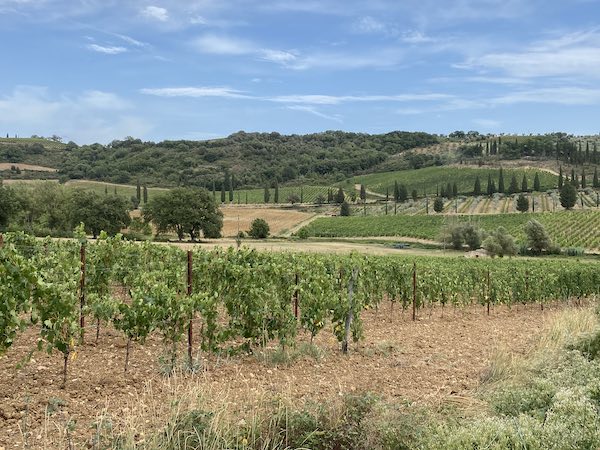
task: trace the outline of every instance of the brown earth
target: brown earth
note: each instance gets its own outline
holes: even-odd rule
[[[226,237],[233,237],[237,235],[238,230],[246,232],[250,229],[251,222],[257,218],[263,218],[269,225],[271,235],[277,235],[293,228],[298,224],[312,217],[314,214],[299,211],[291,209],[238,206],[237,206],[224,206],[220,208],[224,215],[222,235]]]
[[[21,368],[16,367],[36,345],[36,330],[29,329],[17,338],[13,346],[0,360],[0,448],[68,448],[71,441],[75,448],[85,448],[94,432],[93,424],[102,416],[111,418],[114,433],[122,431],[135,412],[153,433],[164,418],[149,404],[167,406],[173,391],[188,392],[193,388],[224,398],[236,405],[246,404],[252,396],[270,397],[283,396],[295,402],[311,399],[325,401],[350,392],[373,392],[390,401],[412,400],[418,404],[433,405],[466,397],[476,389],[492,355],[499,349],[506,349],[517,354],[525,354],[550,317],[567,306],[548,306],[542,313],[538,306],[493,308],[491,316],[486,316],[482,307],[434,309],[421,311],[417,322],[410,321],[410,313],[386,303],[379,310],[364,312],[365,340],[351,345],[349,356],[342,355],[333,335],[326,329],[316,337],[315,342],[324,355],[317,359],[305,356],[289,364],[277,366],[258,356],[223,358],[201,355],[203,370],[195,375],[184,374],[171,378],[162,377],[158,360],[163,348],[159,337],[152,337],[143,345],[133,344],[129,374],[123,374],[125,339],[114,329],[103,329],[98,346],[93,343],[93,325],[86,330],[87,343],[79,347],[75,358],[71,360],[66,389],[60,389],[62,358],[59,354],[34,353],[30,362]],[[300,332],[298,341],[308,341],[307,334]]]
[[[31,171],[55,172],[59,171],[58,169],[41,166],[21,163],[0,163],[0,171],[5,170],[10,170],[12,166],[19,168],[20,170]]]

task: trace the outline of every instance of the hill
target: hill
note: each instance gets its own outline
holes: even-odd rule
[[[212,187],[213,183],[219,191],[224,183],[227,190],[231,181],[236,186],[261,187],[278,179],[280,183],[293,182],[307,184],[319,184],[342,180],[348,177],[371,170],[392,156],[414,148],[421,148],[438,143],[438,137],[427,133],[401,131],[378,135],[329,131],[323,133],[285,136],[278,133],[252,133],[238,132],[226,138],[206,141],[181,141],[145,142],[131,138],[106,145],[97,144],[78,146],[74,143],[60,144],[51,141],[0,139],[0,162],[33,164],[59,169],[58,175],[65,179],[86,179],[123,184],[134,183],[139,179],[145,183],[166,187],[181,185]]]

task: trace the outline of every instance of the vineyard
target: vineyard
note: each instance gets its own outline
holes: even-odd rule
[[[488,174],[498,186],[499,169],[460,167],[430,167],[421,169],[369,174],[351,178],[342,185],[345,190],[349,190],[356,184],[363,184],[371,191],[385,195],[387,191],[391,195],[393,195],[395,182],[405,185],[410,193],[415,188],[421,197],[425,192],[430,195],[435,194],[437,189],[445,187],[447,183],[456,183],[459,194],[469,195],[473,193],[476,178],[479,177],[482,189],[486,190]],[[504,169],[504,181],[507,187],[514,174],[520,186],[524,175],[528,180],[528,184],[532,188],[536,172],[539,177],[541,190],[544,191],[556,188],[557,182],[557,176],[548,172],[532,169]]]
[[[467,222],[472,222],[487,231],[492,231],[501,226],[505,227],[518,241],[523,242],[524,238],[523,226],[531,219],[537,220],[545,226],[551,238],[559,245],[565,247],[579,247],[591,249],[600,249],[600,211],[594,210],[586,211],[564,211],[553,213],[526,213],[446,216],[440,215],[414,215],[360,216],[325,218],[316,219],[304,228],[309,236],[320,237],[355,237],[400,236],[432,240],[438,239],[445,225],[454,221]]]
[[[64,357],[63,385],[67,382],[68,364],[83,340],[99,339],[105,326],[118,330],[126,344],[122,367],[127,372],[133,344],[140,345],[151,335],[159,335],[168,354],[169,366],[173,369],[180,357],[177,353],[178,344],[188,338],[187,362],[192,365],[192,355],[199,347],[201,351],[220,354],[248,353],[275,342],[283,348],[293,347],[298,331],[303,330],[313,338],[325,329],[330,329],[345,353],[363,334],[361,315],[365,310],[380,307],[383,301],[412,312],[413,319],[430,307],[481,305],[490,310],[490,306],[535,303],[541,306],[550,301],[580,299],[600,293],[600,272],[596,264],[579,262],[510,260],[492,261],[453,259],[360,256],[356,254],[340,256],[282,253],[263,253],[247,249],[186,252],[174,247],[149,244],[135,244],[104,236],[96,242],[37,240],[22,234],[8,234],[0,253],[0,351],[6,351],[25,328],[38,329],[37,351],[57,351]],[[84,336],[82,330],[87,319],[96,324],[96,337]],[[193,318],[202,320],[200,328],[192,329]]]

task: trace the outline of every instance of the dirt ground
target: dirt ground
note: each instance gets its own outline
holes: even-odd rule
[[[13,166],[26,171],[36,171],[53,172],[57,172],[58,170],[54,168],[45,167],[43,166],[33,165],[21,163],[0,163],[0,170],[10,170]]]
[[[311,218],[314,214],[307,213],[289,209],[240,206],[225,206],[220,209],[224,215],[222,235],[226,237],[236,237],[238,230],[246,232],[250,229],[251,222],[257,218],[263,218],[269,225],[271,235],[278,235],[292,229],[298,224]]]
[[[546,322],[565,306],[548,306],[543,312],[536,306],[512,308],[498,307],[487,317],[481,307],[422,310],[416,323],[411,321],[409,311],[403,312],[397,304],[393,310],[387,302],[379,310],[364,312],[365,340],[351,346],[349,355],[343,356],[333,335],[326,328],[316,337],[315,343],[323,353],[319,359],[305,356],[288,364],[278,366],[258,356],[243,356],[221,359],[200,354],[203,370],[196,374],[181,375],[178,382],[184,391],[186,385],[195,385],[214,393],[221,393],[233,402],[244,402],[252,392],[272,396],[284,395],[294,401],[313,399],[322,401],[350,392],[373,392],[388,400],[402,401],[408,399],[421,404],[436,404],[472,393],[494,352],[501,348],[520,354],[525,353]],[[20,368],[16,367],[36,344],[36,330],[26,330],[0,360],[0,448],[66,448],[67,434],[77,448],[85,448],[93,433],[93,425],[100,414],[111,415],[113,428],[117,431],[124,426],[121,420],[147,399],[164,404],[173,388],[173,380],[160,374],[159,356],[163,349],[160,339],[153,337],[143,345],[133,344],[129,374],[124,374],[125,339],[114,329],[103,329],[98,345],[93,344],[94,328],[89,326],[86,334],[88,343],[79,347],[75,359],[71,361],[66,390],[60,389],[62,358],[59,354],[34,353],[30,362]],[[306,334],[300,331],[298,341],[308,341]],[[151,416],[154,411],[144,411]]]

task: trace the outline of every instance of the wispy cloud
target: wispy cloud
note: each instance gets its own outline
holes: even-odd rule
[[[253,98],[244,94],[243,91],[236,90],[228,87],[170,87],[166,88],[144,88],[139,91],[144,94],[162,97],[188,97],[192,98],[211,97],[236,98]]]
[[[257,52],[255,44],[250,41],[226,36],[220,36],[212,34],[206,34],[193,40],[192,44],[195,49],[203,53],[223,55],[245,55]]]
[[[101,53],[110,55],[114,55],[124,53],[128,51],[127,48],[120,46],[104,46],[96,44],[90,44],[86,46],[90,50]]]
[[[331,95],[287,95],[268,98],[269,101],[284,103],[308,104],[317,105],[335,105],[343,103],[356,102],[417,102],[421,101],[428,102],[433,101],[448,100],[453,97],[447,94],[428,93],[424,94],[407,94],[385,95],[343,95],[339,96]]]
[[[534,42],[523,50],[491,53],[469,59],[456,67],[466,69],[499,70],[513,77],[525,78],[552,77],[596,78],[600,76],[600,34],[597,29],[572,33],[564,34],[556,38]]]
[[[343,123],[341,116],[337,115],[329,115],[321,112],[315,109],[314,107],[298,105],[289,105],[286,109],[297,111],[306,112],[321,118],[338,122],[339,123]]]
[[[147,17],[145,18],[156,20],[161,22],[165,22],[169,20],[168,10],[162,7],[154,6],[148,6],[141,10],[142,16]]]
[[[549,104],[572,105],[600,105],[600,89],[593,88],[571,87],[551,87],[528,90],[524,90],[512,92],[490,99],[490,104],[497,105],[508,105],[522,103],[536,103]]]

